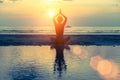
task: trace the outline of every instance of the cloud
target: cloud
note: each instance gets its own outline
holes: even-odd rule
[[[21,0],[9,0],[9,3],[11,1],[12,2],[23,1]]]
[[[4,1],[5,0],[0,0],[0,3],[3,3]]]
[[[0,3],[7,2],[4,0],[0,0]],[[15,2],[20,0],[6,0],[8,1],[12,1]]]

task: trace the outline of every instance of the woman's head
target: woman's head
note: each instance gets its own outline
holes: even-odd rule
[[[63,20],[63,17],[59,15],[57,18],[57,20],[60,24]]]

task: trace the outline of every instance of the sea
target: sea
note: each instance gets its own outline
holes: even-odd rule
[[[97,34],[95,35],[100,34],[112,34],[119,35],[120,33],[120,26],[116,26],[110,27],[112,26],[108,27],[110,26],[93,26],[95,27],[89,26],[67,26],[69,27],[65,27],[64,34],[70,35],[74,35],[87,34]],[[50,34],[55,34],[55,30],[54,26],[39,26],[41,27],[36,26],[26,27],[28,26],[23,27],[22,25],[21,27],[19,26],[20,27],[16,26],[17,27],[10,26],[8,27],[4,26],[0,26],[0,34],[45,34],[43,35]]]
[[[94,45],[88,44],[90,45],[78,44],[71,44],[73,45],[67,44],[66,45],[60,44],[55,44],[55,46],[51,45],[43,45],[45,44],[38,45],[15,45],[12,43],[17,42],[14,44],[18,44],[18,41],[20,41],[19,43],[29,42],[29,43],[34,43],[35,39],[37,40],[41,36],[37,36],[37,38],[33,38],[34,34],[46,35],[51,34],[51,35],[55,34],[55,30],[54,27],[51,26],[47,27],[0,27],[0,43],[2,43],[2,45],[0,45],[0,80],[120,80],[120,44],[116,46],[113,45],[119,43],[120,27],[76,27],[70,26],[72,27],[66,27],[64,31],[66,35],[71,35],[75,36],[76,35],[81,38],[75,40],[81,43],[85,41],[86,40],[87,41],[91,40],[89,36],[89,35],[94,35],[94,37],[92,36],[92,44],[95,42],[99,44],[100,43],[109,43],[112,41],[111,45],[102,45],[104,44],[98,45]],[[17,36],[15,35],[20,35],[22,36],[26,35],[30,35],[33,34],[27,38],[28,37],[23,37]],[[88,37],[84,39],[83,38],[85,37],[78,35],[88,35]],[[12,38],[12,41],[9,35],[13,35],[16,36]],[[5,45],[9,42],[12,45]],[[80,42],[81,41],[78,40],[82,38],[84,40]],[[104,38],[104,35],[109,37],[107,37],[102,39],[103,36]],[[96,36],[100,35],[100,37],[99,38]],[[34,39],[31,40],[30,37]],[[112,37],[110,36],[108,35],[112,35]],[[117,34],[117,39],[116,37]]]

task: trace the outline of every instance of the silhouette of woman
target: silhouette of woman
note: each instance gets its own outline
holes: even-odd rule
[[[56,56],[54,66],[54,72],[58,72],[60,78],[62,76],[62,72],[65,71],[66,71],[67,67],[67,66],[64,59],[64,52],[63,54],[64,50],[64,44],[56,44],[55,48],[56,52]]]
[[[64,27],[67,21],[67,17],[62,14],[61,9],[59,12],[59,15],[58,13],[55,17],[54,15],[53,21],[55,26],[56,34],[56,38],[59,39],[63,39]]]

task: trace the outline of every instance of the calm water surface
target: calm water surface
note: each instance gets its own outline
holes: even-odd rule
[[[70,47],[70,50],[63,49],[59,49],[59,47],[55,48],[56,49],[51,49],[50,46],[12,46],[0,47],[0,80],[120,80],[119,72],[120,62],[120,46],[112,47],[114,46],[85,46],[73,45],[68,47]]]
[[[80,34],[78,35],[83,34],[96,34],[94,35],[99,34],[109,34],[114,35],[112,34],[120,35],[120,27],[118,26],[114,27],[106,26],[100,27],[102,26],[98,27],[100,26],[91,27],[93,26],[73,26],[69,27],[65,27],[65,29],[64,33],[68,35],[76,35]],[[55,34],[55,30],[54,26],[40,26],[36,27],[38,26],[30,27],[25,26],[27,27],[24,26],[23,28],[22,26],[18,27],[14,26],[16,27],[9,26],[11,27],[0,26],[0,34],[42,34],[46,35],[47,34]]]

